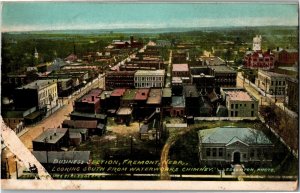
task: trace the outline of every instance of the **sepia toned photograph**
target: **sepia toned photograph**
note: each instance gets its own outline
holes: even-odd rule
[[[211,190],[284,191],[294,191],[298,190],[299,162],[298,152],[299,144],[299,75],[299,1],[275,2],[114,2],[104,1],[70,2],[54,1],[41,2],[35,1],[1,2],[1,189],[8,190]]]

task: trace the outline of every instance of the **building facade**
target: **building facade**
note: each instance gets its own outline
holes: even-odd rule
[[[226,105],[227,110],[228,108],[228,116],[231,117],[256,117],[258,113],[258,100],[251,96],[248,92],[241,88],[221,88],[221,94],[224,101],[225,99]]]
[[[299,56],[298,50],[294,49],[285,49],[281,50],[278,54],[278,65],[288,66],[292,66],[293,65],[298,64]]]
[[[275,68],[274,67],[275,61],[275,55],[269,51],[265,52],[257,51],[250,51],[248,52],[247,52],[243,60],[244,65],[246,68],[255,69],[262,69],[266,70]]]
[[[106,89],[111,90],[117,88],[133,88],[134,86],[134,76],[135,72],[133,71],[108,71],[106,74],[105,79],[105,83]]]
[[[14,101],[16,108],[25,109],[23,108],[28,108],[37,107],[38,110],[42,110],[49,111],[58,105],[58,97],[57,84],[55,80],[38,80],[31,83],[15,89],[14,96]],[[24,103],[24,99],[26,99],[26,103]]]
[[[160,87],[164,87],[165,70],[137,70],[134,76],[134,84],[136,88],[145,88]]]
[[[276,73],[267,71],[259,70],[258,73],[258,77],[255,82],[256,86],[265,92],[266,94],[273,95],[284,95],[285,93],[286,85],[286,81],[287,75],[281,74]]]
[[[199,143],[198,149],[199,153],[199,159],[200,163],[212,164],[231,163],[237,163],[260,162],[271,162],[273,155],[273,148],[274,146],[270,140],[266,137],[262,131],[250,128],[223,127],[217,127],[219,128],[206,129],[198,131]]]
[[[292,78],[288,78],[286,79],[287,85],[287,101],[286,101],[289,108],[294,111],[298,113],[299,111],[299,83],[298,79]]]

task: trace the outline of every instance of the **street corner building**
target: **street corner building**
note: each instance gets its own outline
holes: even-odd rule
[[[272,160],[273,149],[274,145],[272,143],[265,135],[262,131],[256,129],[248,128],[226,127],[218,127],[216,128],[200,130],[198,133],[199,143],[198,149],[199,151],[199,158],[200,164],[208,164],[210,165],[230,163],[237,164],[244,164],[256,162],[271,162]]]

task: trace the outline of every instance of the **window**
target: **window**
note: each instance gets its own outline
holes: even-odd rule
[[[235,117],[239,116],[238,115],[238,111],[235,111]]]
[[[271,85],[272,87],[274,82],[272,81],[271,81]]]
[[[219,157],[223,157],[223,148],[219,148]]]
[[[251,149],[250,153],[250,157],[253,158],[255,153],[255,150],[253,149]]]
[[[254,104],[251,104],[251,108],[254,109]]]
[[[234,111],[231,111],[231,117],[235,116],[234,115]]]
[[[283,81],[283,85],[285,85],[285,81]]]
[[[206,156],[211,156],[211,153],[210,148],[206,148]]]
[[[246,159],[247,157],[247,155],[245,154],[243,154],[243,158]]]
[[[258,158],[262,156],[262,152],[261,149],[257,149],[257,156]]]
[[[240,107],[242,107],[242,104],[240,104]]]
[[[238,109],[238,104],[235,104],[235,108]]]
[[[234,104],[231,104],[231,109],[235,108],[234,107]]]
[[[218,149],[214,148],[213,147],[212,152],[213,157],[217,157],[216,156],[217,152],[216,154],[217,150]]]
[[[251,111],[251,115],[253,118],[254,114],[254,111]]]
[[[244,104],[244,107],[246,107],[246,104]]]

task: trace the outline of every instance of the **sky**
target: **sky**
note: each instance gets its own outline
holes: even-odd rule
[[[27,31],[83,29],[109,29],[132,28],[164,28],[201,27],[256,26],[277,25],[298,26],[298,4],[252,3],[156,3],[114,3],[92,2],[3,2],[2,9],[2,31]]]

